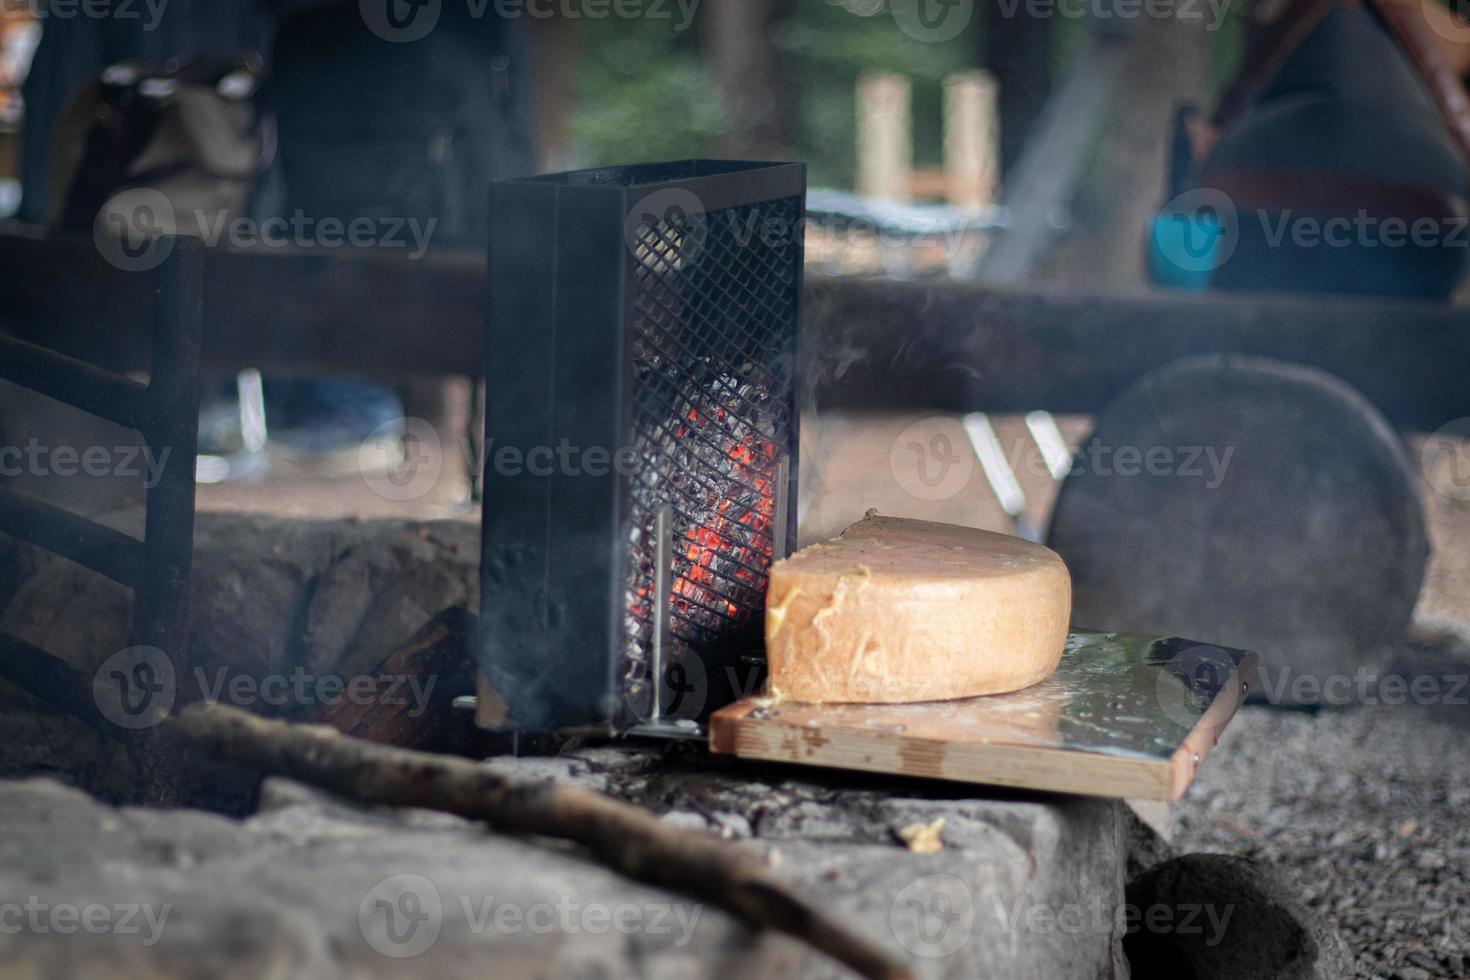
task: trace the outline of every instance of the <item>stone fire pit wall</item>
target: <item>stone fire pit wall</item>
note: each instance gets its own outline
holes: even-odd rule
[[[221,670],[258,680],[299,670],[313,676],[331,673],[348,676],[371,670],[443,608],[457,604],[478,611],[479,528],[467,522],[343,521],[283,520],[253,515],[202,513],[197,518],[191,601],[190,660],[197,668],[194,679],[214,685]],[[0,535],[0,627],[50,651],[87,673],[130,643],[131,592],[104,576]],[[132,533],[139,531],[137,513],[117,513],[103,522]]]
[[[241,820],[201,812],[116,809],[57,781],[34,779],[0,783],[0,898],[39,906],[43,927],[54,910],[135,907],[135,931],[0,930],[0,974],[13,975],[364,977],[398,975],[528,977],[841,976],[843,971],[789,939],[751,933],[725,913],[617,876],[563,845],[510,838],[441,814],[363,810],[282,780],[266,782],[255,812]],[[711,758],[691,748],[583,748],[556,758],[492,758],[485,765],[531,778],[569,780],[646,806],[669,820],[745,842],[804,893],[931,977],[1127,977],[1118,907],[1123,900],[1126,843],[1137,826],[1125,807],[1108,801],[1009,793],[921,781],[813,771]],[[461,523],[283,521],[247,516],[201,514],[197,531],[190,657],[209,680],[220,668],[258,678],[292,670],[349,675],[375,664],[445,606],[475,607],[478,527]],[[68,563],[0,539],[0,625],[90,671],[128,642],[128,593]],[[68,771],[61,756],[82,738],[52,740],[47,758],[18,759],[36,739],[11,731],[7,771]],[[942,851],[915,854],[899,840],[900,829],[938,822]]]
[[[844,976],[840,969],[792,940],[772,934],[754,935],[726,914],[687,898],[625,880],[564,847],[526,843],[436,813],[364,811],[279,780],[265,784],[258,813],[242,821],[191,811],[115,810],[53,781],[0,782],[0,896],[22,897],[46,919],[52,909],[141,907],[136,934],[79,935],[44,929],[0,937],[0,971],[9,976],[389,977],[405,974],[439,977],[647,977]],[[1113,915],[1122,894],[1120,806],[1095,800],[973,800],[930,796],[922,783],[809,781],[775,770],[671,761],[644,753],[602,748],[547,761],[499,760],[494,767],[573,781],[645,802],[671,820],[752,841],[804,894],[912,964],[920,977],[1077,978],[1127,977]],[[935,854],[913,854],[895,840],[896,828],[943,817],[945,849]]]

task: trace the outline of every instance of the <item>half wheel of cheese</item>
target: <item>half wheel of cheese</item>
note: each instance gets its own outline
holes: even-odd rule
[[[871,515],[833,540],[804,549],[772,567],[766,621],[769,696],[807,702],[896,703],[953,699],[1018,690],[1043,680],[1057,668],[1068,636],[1071,600],[1070,576],[1062,560],[1050,549],[1021,539],[964,527]]]

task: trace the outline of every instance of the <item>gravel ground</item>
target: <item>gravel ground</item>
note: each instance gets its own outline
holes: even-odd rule
[[[1313,714],[1249,706],[1234,720],[1178,810],[1177,851],[1234,853],[1272,863],[1299,888],[1307,903],[1337,924],[1357,962],[1358,976],[1423,980],[1430,977],[1470,977],[1470,725],[1470,685],[1451,698],[1448,684],[1441,700],[1459,702],[1432,706],[1367,704]],[[1466,663],[1447,669],[1442,662],[1432,675],[1440,679],[1464,676]]]

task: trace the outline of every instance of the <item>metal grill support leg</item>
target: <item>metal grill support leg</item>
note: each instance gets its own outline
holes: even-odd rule
[[[169,258],[158,271],[152,363],[144,437],[159,464],[157,484],[147,489],[143,579],[135,591],[137,643],[164,651],[172,667],[175,705],[186,701],[192,689],[188,653],[188,619],[196,488],[195,469],[200,389],[199,375],[203,316],[203,244],[194,238],[178,237]],[[155,731],[138,740],[132,753],[141,773],[145,801],[156,804],[177,803],[179,790],[179,749]]]

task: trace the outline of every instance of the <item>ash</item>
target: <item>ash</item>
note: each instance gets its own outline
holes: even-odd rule
[[[1470,769],[1462,751],[1470,724],[1470,708],[1456,704],[1366,705],[1309,713],[1250,706],[1239,713],[1178,809],[1177,851],[1234,853],[1272,863],[1298,888],[1306,903],[1337,925],[1356,963],[1357,976],[1408,979],[1470,976]],[[1446,676],[1470,674],[1470,652],[1417,649],[1399,666],[1401,674]]]

